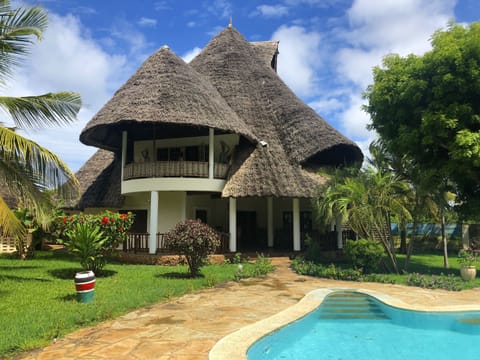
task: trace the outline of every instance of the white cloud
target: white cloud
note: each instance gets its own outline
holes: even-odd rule
[[[280,17],[286,15],[288,15],[288,9],[286,6],[282,5],[260,5],[256,7],[256,11],[251,14],[253,16],[260,15],[266,17]]]
[[[72,16],[61,17],[50,12],[49,17],[49,26],[42,41],[34,45],[29,59],[15,75],[8,88],[4,89],[5,94],[16,96],[37,95],[48,92],[67,91],[75,91],[81,93],[83,105],[76,123],[67,127],[52,128],[41,130],[29,131],[26,136],[57,154],[75,171],[82,165],[96,149],[82,145],[79,141],[79,134],[86,124],[99,109],[110,97],[112,93],[124,82],[128,72],[126,58],[107,54],[88,36],[88,32],[84,29],[78,19]]]
[[[145,27],[156,27],[157,23],[157,20],[152,18],[142,17],[141,17],[139,21],[136,23],[140,26]]]
[[[207,10],[213,14],[222,18],[228,18],[228,17],[233,15],[232,12],[232,6],[229,0],[214,0],[212,3],[211,1],[207,7]]]
[[[196,47],[194,48],[183,55],[180,57],[187,63],[188,63],[200,53],[202,49],[198,47]]]
[[[273,33],[272,39],[279,40],[279,51],[278,72],[280,76],[291,89],[299,96],[311,96],[315,89],[316,75],[316,70],[321,64],[320,42],[321,38],[320,34],[316,32],[308,32],[305,28],[298,26],[282,26]]]

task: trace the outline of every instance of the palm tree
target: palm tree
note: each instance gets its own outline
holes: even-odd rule
[[[33,96],[20,97],[0,96],[0,108],[11,117],[14,127],[7,127],[5,122],[0,122],[0,182],[6,188],[2,189],[15,197],[21,207],[28,208],[40,224],[46,224],[46,216],[51,208],[48,191],[55,190],[64,200],[75,193],[78,185],[74,175],[60,158],[45,148],[17,133],[14,129],[36,129],[48,126],[69,124],[75,121],[81,106],[80,94],[69,92],[60,92]],[[4,86],[7,80],[12,77],[14,68],[21,64],[35,40],[40,40],[47,25],[47,14],[42,8],[38,7],[12,9],[9,0],[0,0],[0,85]],[[25,233],[25,229],[0,195],[0,234],[21,239]]]
[[[352,229],[362,238],[378,241],[382,244],[388,256],[394,271],[398,273],[398,266],[395,253],[395,249],[390,230],[390,219],[393,214],[407,218],[412,218],[405,205],[406,195],[410,189],[408,183],[389,172],[382,173],[370,166],[358,173],[357,177],[346,177],[341,181],[335,180],[330,182],[324,190],[317,203],[317,209],[319,216],[327,222],[331,222],[339,215],[348,222]]]

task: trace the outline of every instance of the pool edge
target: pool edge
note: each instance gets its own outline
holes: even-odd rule
[[[392,307],[414,311],[471,311],[480,310],[480,305],[458,305],[429,307],[413,304],[408,304],[392,296],[374,290],[359,288],[342,288],[322,288],[310,291],[299,302],[280,312],[267,318],[246,326],[220,339],[209,352],[208,360],[222,360],[226,359],[235,360],[247,360],[247,351],[256,341],[285,326],[292,322],[305,316],[317,308],[328,294],[337,291],[350,291],[363,293],[375,297],[380,301]]]

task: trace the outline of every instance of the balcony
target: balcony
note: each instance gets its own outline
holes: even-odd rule
[[[124,169],[124,180],[147,178],[180,177],[197,178],[208,178],[209,170],[208,162],[194,161],[155,161],[157,162],[134,163],[127,164]],[[229,168],[229,164],[218,163],[214,163],[214,179],[226,179],[227,173]]]

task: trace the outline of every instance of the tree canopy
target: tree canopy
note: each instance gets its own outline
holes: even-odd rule
[[[375,67],[373,71],[374,83],[368,87],[364,94],[369,103],[363,109],[371,115],[370,129],[374,129],[379,135],[390,153],[398,157],[405,157],[428,186],[454,192],[462,205],[461,209],[467,214],[480,207],[480,22],[465,26],[451,23],[446,30],[439,30],[433,34],[431,41],[432,49],[422,56],[410,55],[403,57],[394,54],[385,56],[382,67]]]

